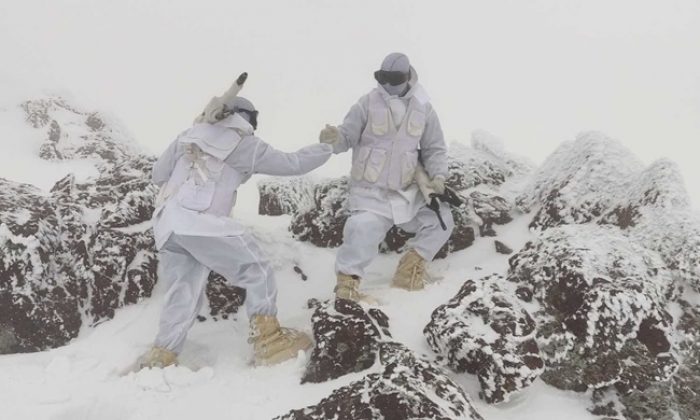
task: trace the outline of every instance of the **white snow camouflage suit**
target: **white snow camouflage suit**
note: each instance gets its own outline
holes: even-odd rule
[[[378,254],[378,247],[389,229],[394,225],[417,235],[408,243],[425,261],[431,261],[449,237],[454,227],[452,215],[448,204],[442,204],[440,212],[448,230],[443,230],[435,213],[429,209],[414,180],[420,150],[421,159],[427,173],[432,178],[438,176],[447,177],[447,149],[438,118],[417,78],[417,72],[411,66],[411,78],[408,83],[408,91],[402,96],[390,95],[382,85],[378,86],[352,106],[339,129],[341,138],[334,146],[334,153],[342,153],[352,148],[352,162],[349,204],[351,214],[345,225],[342,245],[338,250],[335,269],[337,273],[363,278],[365,269]]]
[[[246,310],[250,319],[255,315],[276,315],[276,285],[273,272],[267,259],[253,237],[238,223],[229,216],[235,203],[237,188],[254,174],[283,175],[301,175],[318,167],[327,161],[332,151],[329,145],[319,144],[305,147],[294,153],[284,153],[275,149],[253,134],[253,127],[238,114],[233,114],[214,124],[203,123],[195,125],[178,136],[154,164],[152,177],[155,183],[164,187],[153,217],[153,228],[159,256],[159,281],[166,282],[167,291],[154,345],[179,354],[183,346],[186,336],[202,305],[207,278],[211,271],[219,272],[229,283],[246,289]]]

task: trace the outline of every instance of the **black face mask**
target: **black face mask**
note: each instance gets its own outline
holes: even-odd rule
[[[388,84],[392,86],[396,86],[401,84],[407,82],[409,78],[409,73],[405,73],[400,71],[393,71],[379,70],[374,73],[375,78],[379,84]]]

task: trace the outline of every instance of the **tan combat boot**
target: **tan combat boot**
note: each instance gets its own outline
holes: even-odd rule
[[[358,276],[347,275],[342,273],[337,273],[337,284],[334,290],[336,295],[336,299],[346,299],[358,303],[362,302],[371,305],[378,305],[381,303],[376,298],[368,294],[359,292],[359,288],[360,280]]]
[[[146,353],[139,358],[138,363],[138,369],[149,368],[163,368],[172,365],[178,365],[177,354],[164,348],[158,347],[153,347]]]
[[[275,316],[256,315],[251,319],[250,328],[250,337],[248,341],[253,344],[254,350],[254,362],[256,366],[265,366],[277,364],[296,357],[299,350],[307,351],[313,344],[311,338],[306,334],[300,331],[288,328],[281,328],[277,319]]]
[[[425,285],[425,268],[426,262],[414,249],[410,249],[400,260],[392,281],[392,287],[400,288],[411,291],[420,290],[424,289]]]
[[[359,289],[360,279],[356,276],[348,275],[341,273],[337,273],[337,284],[334,290],[337,298],[350,300],[354,302],[358,302],[362,299],[362,295],[359,293]]]

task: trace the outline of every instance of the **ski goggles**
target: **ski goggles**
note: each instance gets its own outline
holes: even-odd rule
[[[409,73],[405,73],[400,71],[393,71],[379,70],[374,73],[375,78],[379,84],[388,84],[392,86],[396,86],[401,84],[407,82],[409,78]]]
[[[254,130],[257,129],[257,124],[258,110],[252,111],[245,109],[235,107],[231,110],[227,109],[224,113],[224,115],[230,115],[234,113],[245,114],[249,117],[248,119],[250,123]]]

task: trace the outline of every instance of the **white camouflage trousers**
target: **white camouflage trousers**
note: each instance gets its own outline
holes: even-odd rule
[[[343,243],[337,253],[335,269],[337,273],[358,276],[363,279],[365,269],[378,254],[378,247],[390,229],[394,224],[392,219],[367,211],[356,211],[346,221],[343,234]],[[448,204],[442,203],[440,210],[441,215],[448,230],[443,230],[435,213],[426,206],[422,207],[414,218],[408,222],[396,226],[408,232],[417,234],[407,243],[408,249],[412,248],[427,261],[431,261],[447,241],[454,227],[453,217]]]
[[[248,233],[239,236],[221,237],[189,236],[172,234],[159,251],[159,281],[164,282],[167,289],[161,314],[155,345],[177,353],[181,351],[187,334],[202,306],[208,277],[212,270],[224,277],[228,283],[246,289],[245,307],[249,318],[255,315],[276,315],[276,301],[277,291],[273,271],[268,261],[252,236]]]

